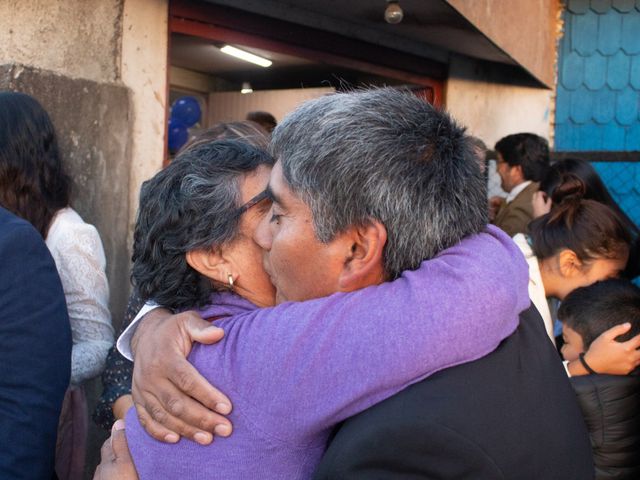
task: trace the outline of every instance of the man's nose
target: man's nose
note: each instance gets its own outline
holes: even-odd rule
[[[267,251],[271,249],[272,240],[272,236],[269,221],[271,217],[271,209],[263,217],[260,221],[254,233],[254,240],[263,250]]]

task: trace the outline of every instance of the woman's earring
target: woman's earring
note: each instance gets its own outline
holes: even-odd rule
[[[234,282],[232,274],[229,273],[228,276],[228,280],[229,288],[233,290]]]

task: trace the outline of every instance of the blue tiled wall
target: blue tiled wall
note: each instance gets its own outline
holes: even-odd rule
[[[640,223],[640,162],[592,162],[593,165],[607,186],[607,187],[620,206],[638,226]]]
[[[564,35],[560,43],[556,108],[555,147],[557,151],[640,151],[640,0],[568,0],[564,16]],[[611,163],[593,163],[616,199],[636,222],[640,223],[640,163],[631,162]]]
[[[555,144],[557,150],[595,150],[640,151],[640,0],[569,0],[564,14],[564,24],[565,32],[560,44],[559,71],[557,91]]]

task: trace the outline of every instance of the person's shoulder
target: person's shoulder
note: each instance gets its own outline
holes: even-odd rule
[[[30,245],[34,243],[41,244],[43,240],[39,232],[28,222],[5,209],[0,206],[0,245],[11,243],[13,244]]]
[[[80,215],[71,207],[67,207],[56,212],[48,232],[48,237],[65,235],[71,232],[95,231],[95,227],[92,225],[84,221]]]
[[[533,211],[532,200],[534,194],[539,188],[539,184],[535,182],[532,182],[523,189],[511,202],[512,209],[522,209],[526,211]]]
[[[93,252],[102,252],[103,248],[99,233],[94,226],[84,221],[80,215],[69,206],[57,212],[53,220],[49,229],[46,241],[47,245],[54,254],[59,251],[66,254],[73,250],[79,250]]]

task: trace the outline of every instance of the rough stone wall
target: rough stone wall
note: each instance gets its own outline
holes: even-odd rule
[[[127,0],[124,4],[121,58],[122,82],[131,90],[133,126],[130,132],[132,145],[130,168],[130,187],[129,200],[131,207],[130,228],[132,232],[138,201],[138,197],[141,184],[162,168],[165,152],[166,107],[167,95],[168,31],[168,0]]]
[[[14,63],[34,66],[63,74],[75,78],[82,78],[97,81],[116,81],[120,75],[120,47],[122,32],[122,17],[124,0],[11,0],[0,2],[0,64]]]

